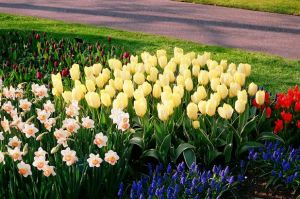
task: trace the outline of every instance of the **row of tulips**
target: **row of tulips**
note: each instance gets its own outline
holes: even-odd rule
[[[32,33],[17,31],[11,31],[0,34],[0,56],[1,76],[8,82],[15,82],[31,81],[40,82],[38,81],[48,82],[51,73],[55,73],[60,72],[64,76],[69,76],[69,67],[74,63],[79,63],[83,65],[97,63],[102,63],[104,66],[109,58],[117,56],[125,62],[128,60],[129,53],[120,48],[113,45],[110,37],[101,39],[94,43],[94,44],[86,42],[79,38],[66,38],[58,39],[53,36],[42,33],[32,31]]]
[[[69,103],[73,100],[87,104],[101,115],[102,112],[108,112],[112,109],[119,109],[128,112],[132,118],[132,125],[136,127],[134,136],[130,142],[140,147],[141,158],[151,157],[165,163],[170,160],[175,162],[183,155],[186,162],[189,166],[198,158],[209,164],[219,158],[229,162],[233,156],[237,156],[245,150],[245,145],[249,145],[249,140],[259,132],[260,124],[266,119],[259,112],[257,108],[250,106],[253,99],[259,107],[265,104],[266,94],[264,90],[259,90],[257,85],[253,82],[247,86],[246,79],[251,73],[251,65],[242,63],[238,65],[232,63],[228,64],[226,60],[219,62],[212,60],[209,53],[198,54],[194,52],[184,53],[183,49],[175,48],[173,57],[168,58],[166,50],[158,50],[154,56],[145,51],[140,56],[130,56],[130,63],[124,64],[116,58],[108,60],[108,67],[98,64],[87,67],[82,71],[77,63],[70,68],[70,77],[73,81],[64,83],[60,74],[52,75],[52,93],[59,99],[63,99],[65,103]]]

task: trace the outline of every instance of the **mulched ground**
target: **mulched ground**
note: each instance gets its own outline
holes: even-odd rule
[[[254,174],[249,172],[247,176],[247,180],[246,181],[242,186],[240,190],[240,194],[241,198],[246,199],[293,199],[298,198],[296,197],[300,195],[299,191],[296,193],[291,190],[284,188],[283,186],[273,187],[266,189],[267,180],[269,180],[266,178],[262,178]]]

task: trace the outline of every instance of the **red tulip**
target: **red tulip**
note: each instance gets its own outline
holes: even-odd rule
[[[123,58],[126,59],[131,55],[127,52],[126,51],[123,55]]]
[[[275,120],[275,124],[274,133],[276,134],[281,131],[283,130],[283,121],[279,119],[276,121]]]
[[[54,61],[54,67],[58,67],[59,64],[58,61]]]
[[[266,118],[270,118],[271,117],[272,109],[269,107],[267,107],[266,110]]]
[[[61,73],[63,77],[67,77],[69,74],[69,70],[70,69],[67,68],[63,69]]]
[[[35,35],[35,39],[38,40],[40,39],[40,35],[38,33]]]
[[[293,115],[292,114],[288,112],[282,111],[281,114],[281,116],[285,123],[290,123],[292,121],[293,117]]]
[[[39,71],[37,71],[36,76],[37,79],[42,79],[43,78],[43,74]]]

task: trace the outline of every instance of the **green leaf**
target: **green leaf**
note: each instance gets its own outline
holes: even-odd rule
[[[142,150],[144,147],[144,145],[143,138],[139,137],[134,137],[130,139],[130,144],[136,145],[140,147]]]
[[[148,149],[150,150],[146,150],[143,154],[143,157],[150,157],[155,159],[159,161],[161,161],[160,155],[159,154],[157,150],[155,149]]]
[[[209,150],[208,153],[206,160],[206,164],[209,165],[211,164],[213,160],[214,160],[219,156],[222,154],[222,153],[216,150]]]
[[[170,134],[166,136],[163,141],[159,149],[160,153],[164,158],[165,154],[166,156],[170,148],[171,144],[171,136]]]
[[[187,163],[188,168],[190,168],[192,164],[193,163],[195,162],[196,164],[196,157],[194,151],[192,149],[188,149],[183,151],[183,155],[185,160],[186,165]]]
[[[38,42],[37,44],[38,54],[40,54],[41,46],[41,42]]]
[[[285,144],[285,142],[282,138],[277,135],[276,135],[272,132],[263,132],[257,139],[257,141],[263,141],[268,140],[279,141],[284,144]]]
[[[247,142],[241,145],[238,151],[239,152],[239,156],[240,155],[245,152],[252,148],[256,148],[263,147],[265,146],[261,143],[253,141],[248,141],[250,142]]]
[[[178,158],[185,150],[190,149],[195,149],[195,146],[192,145],[188,143],[184,143],[180,144],[176,149],[175,152],[175,162]]]

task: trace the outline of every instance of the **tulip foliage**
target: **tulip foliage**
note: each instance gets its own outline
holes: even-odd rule
[[[71,85],[62,86],[60,74],[52,75],[53,94],[68,104],[73,100],[86,104],[96,113],[101,120],[111,110],[119,109],[129,113],[134,133],[130,143],[138,146],[141,150],[141,158],[151,157],[161,162],[167,163],[170,159],[175,162],[183,157],[189,166],[199,158],[209,164],[217,158],[222,158],[229,162],[233,156],[238,156],[247,146],[259,144],[254,142],[248,142],[258,131],[260,116],[256,114],[256,108],[250,107],[252,98],[259,104],[264,103],[264,91],[258,90],[258,86],[254,82],[247,86],[247,78],[251,72],[251,65],[242,63],[237,66],[233,63],[228,64],[226,59],[219,62],[212,60],[210,53],[198,54],[194,52],[184,53],[182,49],[175,47],[173,57],[168,58],[166,50],[158,50],[154,56],[145,51],[140,56],[130,56],[130,63],[124,64],[119,60],[114,58],[108,60],[108,67],[98,64],[87,67],[82,71],[77,63],[70,68]]]

